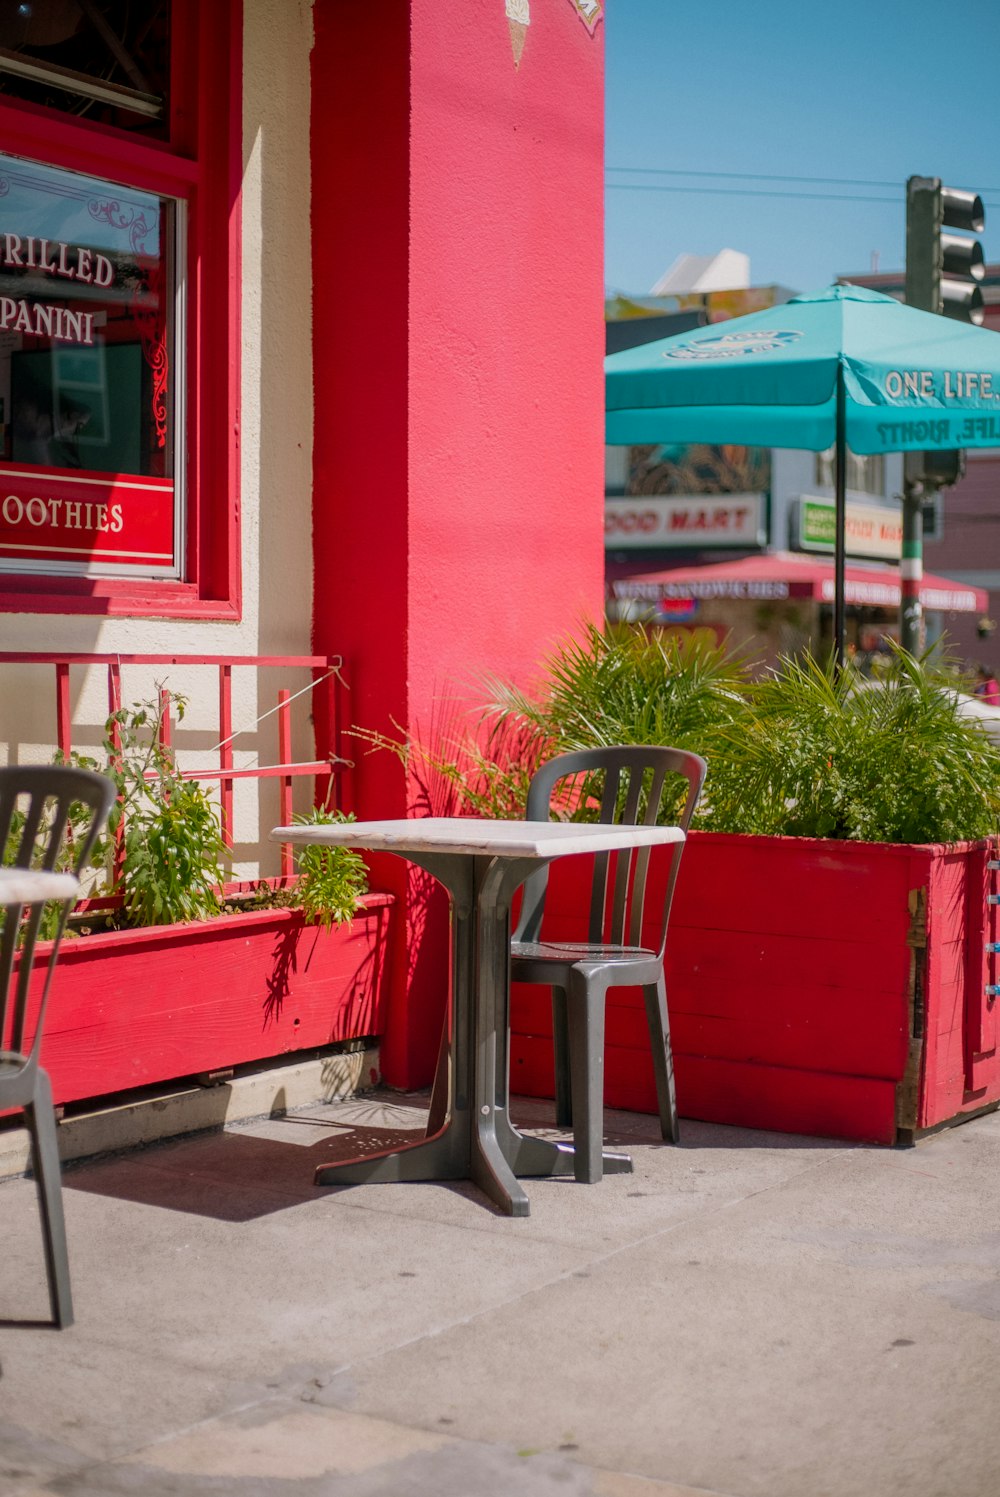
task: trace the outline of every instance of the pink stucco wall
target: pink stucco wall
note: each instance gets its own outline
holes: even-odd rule
[[[601,610],[603,557],[602,206],[603,34],[590,35],[569,0],[534,0],[519,67],[515,66],[504,0],[373,0],[360,7],[316,0],[312,114],[315,427],[314,463],[315,647],[346,654],[354,722],[389,732],[394,722],[428,738],[463,706],[482,700],[476,680],[488,671],[527,681],[552,642]],[[444,931],[434,919],[414,962],[415,942],[401,941],[383,1064],[389,1080],[408,1085],[427,1078],[435,1049]],[[392,756],[375,754],[358,763],[358,811],[367,815],[397,815],[414,796]],[[378,869],[382,881],[406,892],[398,864]]]

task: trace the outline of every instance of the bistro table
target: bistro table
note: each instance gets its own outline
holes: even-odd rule
[[[441,1131],[412,1146],[318,1167],[315,1178],[319,1186],[389,1181],[472,1179],[507,1215],[528,1216],[530,1203],[517,1178],[573,1174],[573,1146],[521,1134],[509,1120],[509,982],[511,901],[517,888],[539,864],[566,855],[612,852],[685,840],[680,827],[561,823],[444,817],[277,827],[270,833],[272,841],[392,852],[427,871],[447,889],[451,900],[452,965],[448,1114]],[[603,1169],[610,1173],[631,1170],[630,1156],[605,1152]]]

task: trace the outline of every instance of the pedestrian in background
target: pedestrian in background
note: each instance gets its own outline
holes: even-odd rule
[[[1000,683],[992,671],[984,665],[978,665],[976,672],[976,683],[974,691],[986,704],[1000,706]]]

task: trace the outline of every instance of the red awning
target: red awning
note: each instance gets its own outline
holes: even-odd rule
[[[608,594],[614,600],[638,599],[655,603],[665,599],[746,599],[760,601],[801,598],[832,604],[834,597],[833,562],[798,554],[778,552],[700,566],[691,565],[609,581]],[[845,570],[845,601],[850,605],[898,609],[900,604],[899,570],[890,566],[870,567],[850,563]],[[989,598],[984,590],[932,574],[924,574],[920,591],[922,606],[927,611],[985,613]]]

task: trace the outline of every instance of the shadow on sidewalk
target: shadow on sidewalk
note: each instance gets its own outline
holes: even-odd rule
[[[403,1095],[392,1093],[317,1105],[294,1113],[145,1146],[117,1155],[66,1167],[64,1187],[177,1212],[186,1212],[225,1221],[248,1221],[352,1191],[355,1187],[315,1187],[314,1174],[318,1166],[415,1144],[423,1139],[429,1098],[426,1093]],[[837,1143],[809,1137],[768,1133],[684,1119],[679,1150],[689,1157],[705,1149],[808,1150],[837,1148]],[[606,1145],[631,1150],[664,1147],[655,1117],[609,1110],[605,1117]],[[567,1138],[567,1130],[555,1128],[552,1101],[515,1097],[510,1110],[515,1125],[544,1137]],[[432,1185],[475,1197],[488,1210],[494,1209],[470,1182],[427,1181]],[[571,1179],[551,1183],[576,1188]]]

